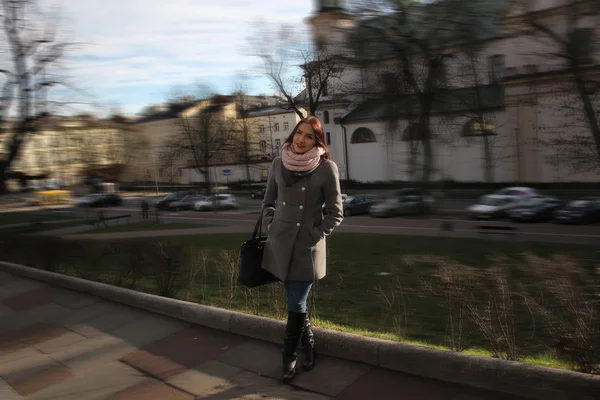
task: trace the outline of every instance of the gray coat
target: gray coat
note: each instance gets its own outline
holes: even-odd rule
[[[273,160],[269,173],[266,191],[263,203],[263,227],[271,224],[265,246],[262,267],[282,280],[316,281],[322,279],[326,274],[326,238],[343,221],[343,210],[338,168],[334,162],[325,160],[311,173],[290,186],[284,182],[282,157],[277,157]]]

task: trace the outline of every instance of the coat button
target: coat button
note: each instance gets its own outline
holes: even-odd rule
[[[301,209],[303,209],[303,206],[301,205],[298,207]]]
[[[302,187],[301,190],[304,191],[307,189],[304,187]]]
[[[286,204],[286,202],[282,202],[282,205],[285,206]]]
[[[300,227],[300,223],[295,224],[298,226],[296,227]]]

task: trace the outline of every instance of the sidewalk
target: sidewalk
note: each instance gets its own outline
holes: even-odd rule
[[[46,285],[0,272],[0,400],[30,399],[45,400],[122,400],[261,399],[320,400],[331,399],[352,400],[374,399],[381,400],[404,399],[435,400],[518,399],[507,396],[416,377],[321,355],[313,372],[299,374],[294,381],[294,386],[284,385],[278,381],[281,356],[279,347],[268,343],[184,322],[104,300],[99,298]]]

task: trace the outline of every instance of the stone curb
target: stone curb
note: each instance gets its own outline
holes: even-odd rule
[[[319,353],[418,376],[540,400],[564,400],[568,399],[591,400],[600,398],[600,377],[569,371],[554,369],[484,357],[480,357],[425,347],[404,344],[319,328],[315,328]],[[189,322],[278,344],[283,340],[285,322],[143,293],[106,284],[63,275],[11,263],[0,261],[0,268],[12,274],[100,297]]]

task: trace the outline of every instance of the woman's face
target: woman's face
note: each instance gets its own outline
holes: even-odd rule
[[[309,123],[303,123],[299,125],[293,138],[293,149],[296,153],[301,154],[305,153],[310,150],[317,144],[314,130]]]

